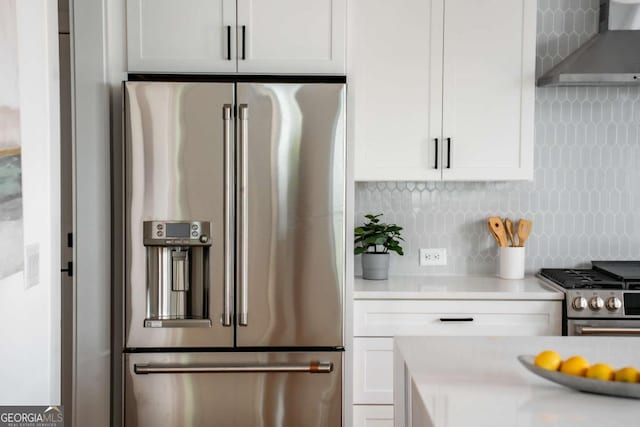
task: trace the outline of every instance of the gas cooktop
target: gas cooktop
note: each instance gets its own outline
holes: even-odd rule
[[[628,290],[640,290],[640,261],[592,261],[592,269],[541,269],[540,274],[565,289],[600,289],[605,290],[609,289]]]
[[[541,269],[541,275],[566,289],[624,289],[625,284],[621,281],[617,280],[613,277],[592,269]]]

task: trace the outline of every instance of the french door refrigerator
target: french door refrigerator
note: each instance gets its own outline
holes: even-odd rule
[[[124,421],[126,426],[340,426],[342,421],[344,273],[345,91],[344,82],[169,82],[139,80],[124,82],[125,123],[124,178],[124,346],[123,357]]]

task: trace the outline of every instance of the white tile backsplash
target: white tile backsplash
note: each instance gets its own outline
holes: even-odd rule
[[[586,265],[591,259],[640,259],[640,88],[536,88],[535,173],[533,182],[454,183],[432,182],[356,183],[356,224],[361,224],[364,213],[385,213],[384,219],[405,227],[405,257],[392,256],[391,274],[491,274],[495,272],[497,246],[487,231],[486,218],[492,215],[510,216],[513,220],[525,216],[533,221],[532,235],[528,241],[526,269],[532,273],[543,267],[568,267]],[[537,70],[539,76],[597,32],[598,0],[539,0],[538,5]],[[419,267],[419,248],[440,248],[447,248],[448,265],[443,267]],[[355,271],[359,273],[360,263],[357,258]]]

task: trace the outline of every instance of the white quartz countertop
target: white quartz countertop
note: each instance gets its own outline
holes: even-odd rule
[[[591,363],[606,362],[617,368],[630,365],[640,367],[640,340],[632,337],[399,337],[395,339],[395,378],[402,378],[403,361],[413,384],[413,402],[419,401],[416,419],[423,408],[428,415],[427,421],[422,420],[416,425],[438,427],[539,427],[543,426],[566,427],[616,427],[640,425],[640,400],[629,399],[581,393],[545,380],[527,371],[517,360],[518,355],[527,354],[534,355],[545,349],[555,349],[565,358],[578,354],[585,356]],[[401,396],[402,380],[397,380],[393,392]],[[402,409],[401,397],[397,397],[394,413],[399,414]],[[401,414],[398,422],[404,422]]]
[[[354,291],[353,295],[354,299],[468,299],[491,300],[564,300],[564,294],[546,284],[543,280],[533,276],[528,276],[521,280],[507,280],[492,276],[393,276],[386,280],[366,280],[359,277],[355,277]]]

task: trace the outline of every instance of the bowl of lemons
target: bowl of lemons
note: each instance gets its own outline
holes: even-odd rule
[[[627,366],[616,369],[608,364],[604,363],[590,364],[588,360],[582,356],[576,355],[563,360],[560,354],[552,350],[544,350],[536,356],[530,355],[524,355],[518,356],[518,360],[531,372],[541,377],[561,385],[584,392],[623,397],[640,399],[640,371],[632,366]]]

